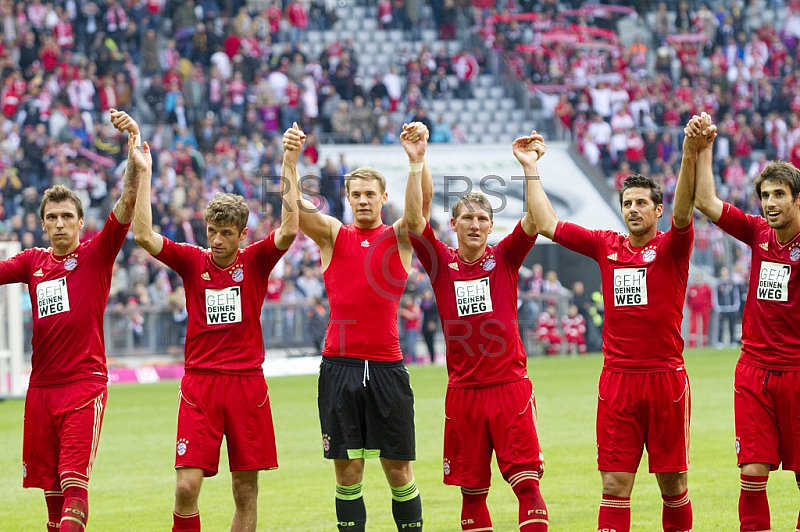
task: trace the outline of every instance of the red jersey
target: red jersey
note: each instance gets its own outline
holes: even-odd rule
[[[589,230],[567,222],[559,222],[554,237],[554,241],[572,250],[592,258],[599,263],[601,273],[605,318],[603,330],[604,369],[636,373],[677,369],[683,367],[681,326],[688,276],[689,261],[693,242],[693,226],[660,232],[643,247],[631,247],[628,235],[607,230]]]
[[[335,241],[332,258],[323,275],[325,285],[329,300],[330,316],[323,352],[323,356],[336,357],[340,356],[372,361],[398,361],[403,359],[399,344],[398,321],[398,308],[408,275],[399,256],[397,238],[392,226],[384,225],[371,229],[362,229],[352,224],[341,226]]]
[[[797,235],[787,243],[779,244],[775,232],[764,218],[746,214],[726,202],[717,225],[732,236],[751,247],[752,251],[750,279],[743,317],[741,361],[761,368],[778,371],[800,371],[800,335],[797,331],[797,317],[800,312],[800,278],[798,274],[798,263],[800,259],[800,237]]]
[[[112,211],[100,233],[94,238],[80,245],[68,256],[56,257],[51,249],[33,248],[23,251],[0,263],[0,284],[19,282],[28,284],[32,307],[33,330],[30,387],[58,386],[84,380],[107,382],[107,371],[104,342],[103,317],[109,294],[113,263],[122,246],[130,224],[119,224]]]
[[[187,373],[219,373],[245,375],[263,375],[264,347],[260,317],[262,305],[266,294],[270,272],[285,252],[274,245],[274,231],[264,239],[238,251],[238,258],[229,266],[222,268],[213,261],[211,251],[189,244],[178,244],[164,237],[163,249],[156,258],[179,274],[184,284],[188,317],[185,350],[185,368]]]
[[[494,246],[487,246],[483,256],[474,262],[466,262],[458,255],[458,250],[447,246],[435,238],[432,228],[427,223],[421,239],[411,238],[417,256],[431,279],[447,347],[448,387],[481,387],[516,381],[527,377],[527,359],[519,332],[517,313],[517,289],[519,270],[537,237],[526,235],[519,222],[513,231]]]

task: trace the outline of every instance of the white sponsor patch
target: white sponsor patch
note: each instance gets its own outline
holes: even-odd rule
[[[788,286],[791,273],[791,265],[763,261],[760,268],[757,293],[757,298],[761,300],[780,301],[784,302],[788,301]]]
[[[214,325],[241,322],[242,318],[241,303],[241,288],[237,286],[217,290],[211,289],[205,289],[205,300],[207,325]]]
[[[68,294],[66,276],[62,278],[43,282],[37,285],[36,290],[38,314],[39,318],[45,317],[68,311],[70,310],[70,306]]]
[[[493,308],[488,277],[484,278],[467,281],[454,281],[454,285],[456,297],[456,303],[458,311],[458,316],[466,316],[492,312]]]
[[[647,282],[646,283],[647,268],[619,268],[614,270],[614,306],[630,306],[647,305],[648,301]]]

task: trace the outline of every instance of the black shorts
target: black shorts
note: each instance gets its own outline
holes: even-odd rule
[[[350,459],[383,457],[388,459],[410,461],[415,459],[415,438],[413,396],[408,372],[402,361],[392,362],[373,362],[343,357],[323,357],[318,384],[318,403],[325,459]]]

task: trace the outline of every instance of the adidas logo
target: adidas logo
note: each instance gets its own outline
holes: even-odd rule
[[[41,268],[40,268],[32,275],[35,277],[41,277],[43,276],[43,272]]]
[[[370,246],[370,242],[366,239],[361,242],[361,247],[362,247],[366,248]]]
[[[201,279],[208,281],[210,281],[210,276],[208,272],[203,272],[201,275]]]
[[[764,251],[768,251],[768,246],[769,248],[768,242],[764,242],[766,243],[762,243],[759,245]]]
[[[456,271],[459,271],[459,264],[457,262],[453,262],[448,264],[448,266],[452,269]]]
[[[617,253],[613,253],[609,255],[608,254],[607,259],[612,261],[616,261],[618,257],[618,255]]]

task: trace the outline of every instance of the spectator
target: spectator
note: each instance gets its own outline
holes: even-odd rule
[[[690,313],[689,317],[690,321],[690,332],[689,347],[704,347],[708,345],[708,335],[709,327],[713,305],[711,288],[702,275],[698,273],[694,277],[694,282],[687,288],[687,303]]]

